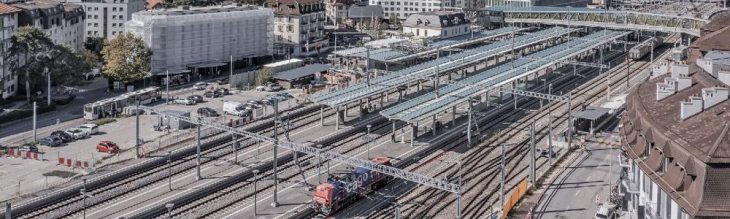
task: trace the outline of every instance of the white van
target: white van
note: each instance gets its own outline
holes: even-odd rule
[[[231,101],[225,101],[223,104],[223,110],[224,114],[228,114],[238,116],[246,116],[249,112],[245,110],[245,106],[243,103]]]

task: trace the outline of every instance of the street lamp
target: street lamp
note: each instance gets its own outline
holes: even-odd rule
[[[85,219],[86,217],[86,200],[87,196],[89,198],[93,197],[93,196],[86,192],[86,179],[83,179],[83,188],[80,189],[80,193],[83,197],[83,218]]]
[[[172,219],[172,210],[174,206],[174,203],[168,203],[164,206],[167,208],[168,212],[168,217],[171,219]]]
[[[367,158],[369,159],[371,158],[370,153],[370,145],[372,141],[372,139],[370,135],[372,126],[373,125],[369,124],[365,127],[367,127]]]
[[[252,171],[254,175],[254,216],[258,215],[257,214],[257,186],[258,176],[259,170],[256,169],[252,170]]]

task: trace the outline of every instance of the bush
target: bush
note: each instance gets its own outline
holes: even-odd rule
[[[97,120],[93,123],[95,124],[99,126],[100,126],[111,123],[116,122],[116,119],[112,118],[102,118]]]
[[[8,122],[25,118],[30,117],[34,114],[32,109],[22,109],[20,110],[14,110],[7,113],[3,115],[0,115],[0,124],[3,124]],[[47,105],[43,104],[39,104],[38,106],[37,113],[40,114],[47,112],[49,112],[55,110],[55,104]]]

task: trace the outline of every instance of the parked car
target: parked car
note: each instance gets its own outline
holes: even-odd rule
[[[261,91],[274,92],[279,91],[283,89],[279,84],[273,83],[267,83],[266,85],[258,86],[256,88],[257,91]]]
[[[205,97],[210,98],[215,98],[223,96],[223,94],[219,92],[215,91],[208,91],[204,93]]]
[[[202,108],[198,108],[197,112],[199,116],[212,117],[216,117],[220,116],[214,109],[207,107],[200,107]]]
[[[84,124],[78,127],[78,128],[83,130],[89,133],[89,135],[99,134],[98,133],[98,126],[96,124],[88,123],[89,124]]]
[[[197,95],[192,95],[187,97],[189,98],[187,99],[191,99],[193,100],[197,103],[202,103],[204,100],[203,96]]]
[[[218,83],[216,84],[222,85],[227,84],[229,80],[230,79],[224,78],[226,79],[220,79],[216,81]]]
[[[119,148],[117,144],[113,142],[109,141],[102,141],[97,144],[96,148],[98,152],[107,153],[114,154],[112,153],[117,153],[119,150]]]
[[[63,131],[55,131],[50,134],[50,136],[60,137],[59,138],[64,142],[69,142],[73,140],[74,140],[73,136]]]
[[[214,91],[220,93],[223,95],[229,95],[230,93],[228,89],[226,88],[219,88]]]
[[[72,136],[73,139],[80,139],[85,138],[89,136],[89,132],[86,131],[82,129],[76,128],[71,128],[64,131],[71,136]]]
[[[260,105],[262,104],[262,101],[256,100],[251,100],[247,101],[247,104],[251,104]]]
[[[195,104],[195,100],[188,98],[185,98],[181,99],[177,99],[173,100],[173,103],[176,104],[189,105],[193,105]]]
[[[230,101],[225,101],[223,105],[223,112],[226,114],[238,116],[248,116],[250,112],[250,111],[245,110],[246,106],[247,105],[238,102]]]
[[[39,142],[39,144],[46,146],[53,147],[60,146],[63,142],[61,138],[56,136],[48,136],[48,137],[40,139]]]
[[[612,219],[616,218],[615,211],[615,209],[607,204],[602,204],[604,205],[599,206],[599,208],[594,216],[595,219]]]
[[[33,145],[27,144],[19,147],[19,151],[24,152],[35,152],[35,153],[39,152],[39,151],[38,147]]]
[[[193,89],[198,90],[204,90],[209,84],[206,82],[198,82],[193,85]]]

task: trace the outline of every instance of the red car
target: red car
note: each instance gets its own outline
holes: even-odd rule
[[[117,153],[119,150],[119,148],[116,143],[109,141],[102,141],[98,144],[97,144],[96,148],[98,152],[111,153],[109,154]]]

